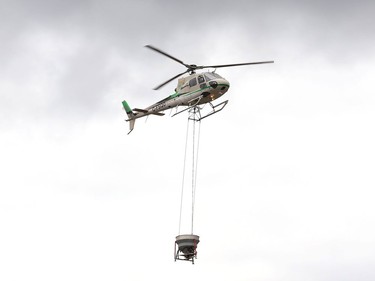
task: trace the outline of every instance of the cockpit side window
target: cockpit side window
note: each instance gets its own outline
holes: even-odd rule
[[[199,75],[198,78],[198,83],[201,84],[199,83],[204,83],[205,81],[204,77],[202,76],[204,75]]]
[[[197,85],[197,79],[195,78],[191,79],[189,82],[189,86],[192,87],[196,85]]]

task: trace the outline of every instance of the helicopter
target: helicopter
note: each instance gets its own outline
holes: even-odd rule
[[[230,86],[230,82],[215,72],[219,68],[270,63],[274,63],[274,61],[266,61],[242,63],[218,65],[203,65],[187,64],[182,61],[155,47],[150,45],[144,46],[181,64],[187,68],[185,72],[180,73],[154,88],[154,90],[158,90],[175,79],[179,78],[175,92],[171,95],[143,109],[135,108],[132,109],[125,100],[121,103],[128,117],[129,127],[128,135],[133,131],[136,119],[152,115],[162,116],[166,114],[163,111],[177,107],[176,112],[172,117],[185,111],[207,103],[211,106],[212,111],[204,116],[200,117],[198,121],[219,112],[225,107],[229,100],[227,100],[215,105],[212,102],[226,93]],[[211,72],[196,73],[196,70],[206,69],[211,68],[216,69]],[[186,106],[183,110],[178,111],[179,106]],[[190,74],[186,77],[178,78],[186,73]]]

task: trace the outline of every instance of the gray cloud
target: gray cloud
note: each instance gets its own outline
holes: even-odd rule
[[[313,1],[268,1],[264,2],[254,1],[111,1],[104,3],[100,1],[3,1],[0,17],[1,24],[0,35],[0,59],[1,123],[4,129],[14,122],[26,122],[21,117],[25,112],[31,122],[67,122],[69,127],[73,123],[87,120],[95,115],[112,113],[115,100],[129,99],[133,103],[145,106],[152,100],[162,98],[173,89],[173,83],[162,91],[154,92],[151,88],[182,70],[181,66],[166,58],[143,48],[144,44],[153,44],[189,63],[225,63],[235,61],[266,59],[275,59],[279,63],[274,67],[312,68],[311,63],[315,61],[341,65],[349,70],[361,63],[365,63],[374,56],[373,47],[374,43],[373,28],[375,24],[373,15],[374,5],[372,1]],[[231,73],[238,73],[242,70],[232,69]]]

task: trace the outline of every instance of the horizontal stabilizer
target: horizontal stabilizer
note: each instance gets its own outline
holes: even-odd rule
[[[156,112],[151,112],[149,113],[155,115],[160,116],[164,116],[165,114],[164,113]]]
[[[134,107],[133,111],[145,113],[148,113],[148,110],[141,109],[135,108]]]

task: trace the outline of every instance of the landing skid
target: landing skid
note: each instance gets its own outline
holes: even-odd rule
[[[219,112],[227,105],[228,101],[227,99],[226,101],[224,101],[214,106],[211,102],[209,103],[212,108],[212,112],[211,112],[208,114],[202,117],[198,120],[196,121],[199,121],[203,119]]]
[[[228,101],[228,100],[222,102],[216,105],[213,105],[210,101],[209,104],[212,109],[212,111],[204,116],[201,116],[201,112],[200,114],[201,109],[197,104],[199,103],[200,99],[192,105],[172,115],[172,117],[181,113],[189,110],[198,111],[198,114],[194,115],[196,117],[192,118],[195,121],[200,121],[203,119],[219,112],[227,105]]]

